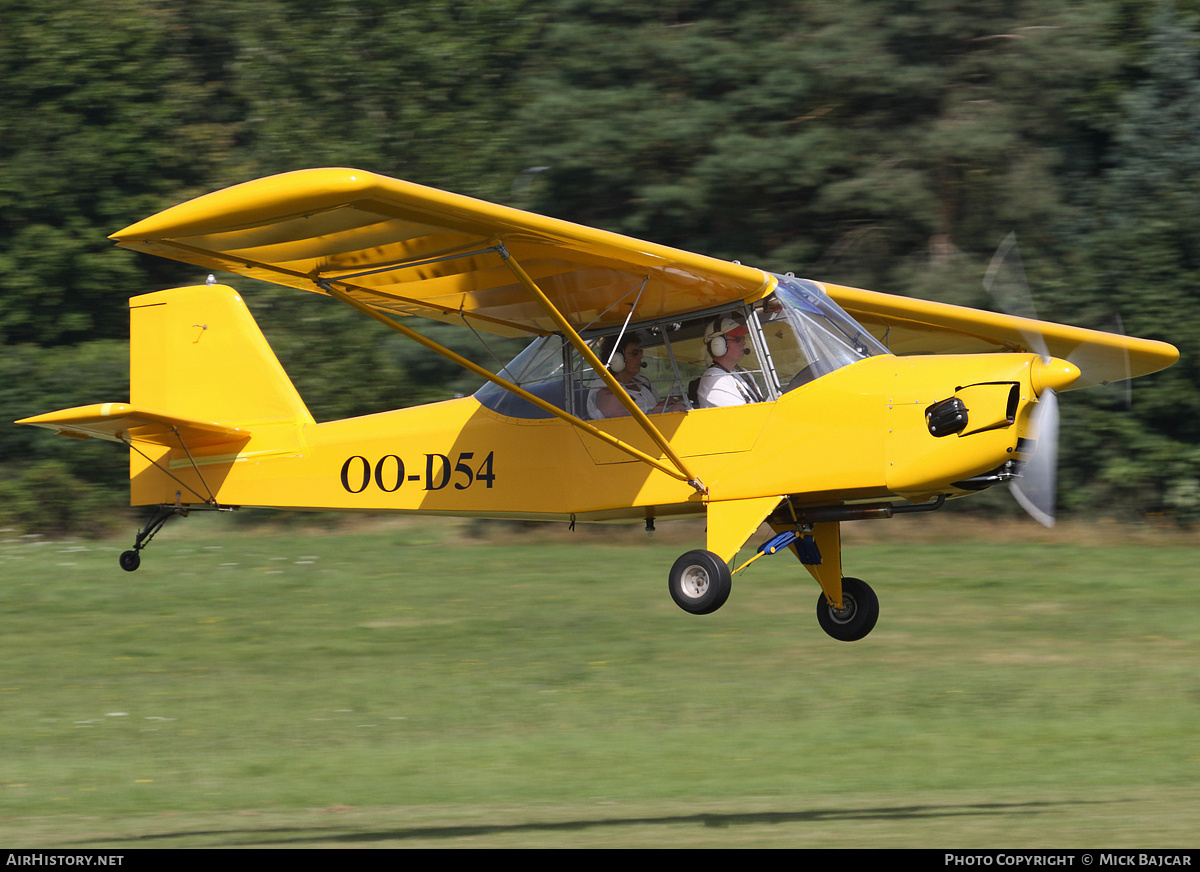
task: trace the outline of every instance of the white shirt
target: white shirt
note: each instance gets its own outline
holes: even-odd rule
[[[660,400],[655,389],[646,377],[637,374],[633,384],[621,383],[623,387],[637,406],[644,412],[648,412],[659,404]],[[587,402],[588,415],[592,419],[602,419],[606,417],[596,404],[596,400],[601,391],[612,393],[607,387],[602,386],[589,391]]]
[[[725,407],[760,402],[762,397],[751,375],[739,366],[732,371],[727,370],[717,364],[712,364],[703,374],[697,389],[698,404],[700,408]]]

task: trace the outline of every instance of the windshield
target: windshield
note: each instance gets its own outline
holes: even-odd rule
[[[789,276],[776,276],[778,283],[776,291],[755,306],[770,358],[770,364],[777,377],[781,392],[786,392],[865,357],[891,353],[843,310],[814,282]]]

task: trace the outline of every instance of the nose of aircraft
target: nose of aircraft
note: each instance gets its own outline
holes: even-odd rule
[[[1032,386],[1037,395],[1042,395],[1045,390],[1061,391],[1074,383],[1082,374],[1078,367],[1066,360],[1055,358],[1047,358],[1033,361],[1031,375]]]

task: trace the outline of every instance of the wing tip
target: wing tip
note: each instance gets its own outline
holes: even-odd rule
[[[244,182],[203,194],[158,212],[111,234],[108,238],[119,245],[130,246],[148,243],[161,237],[204,233],[214,221],[229,230],[230,215],[237,215],[248,224],[254,223],[260,215],[272,213],[279,205],[295,199],[297,191],[304,191],[305,208],[320,210],[322,203],[339,204],[349,195],[360,196],[385,184],[388,180],[374,173],[347,167],[322,167],[289,171]]]

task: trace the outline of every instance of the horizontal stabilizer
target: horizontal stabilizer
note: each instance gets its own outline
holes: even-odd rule
[[[181,443],[189,448],[249,440],[250,433],[248,429],[166,415],[120,403],[104,403],[57,411],[20,420],[16,422],[55,430],[58,434],[79,439],[96,438],[119,443],[145,443],[178,448]]]

